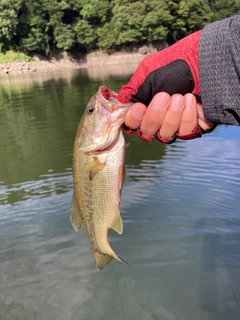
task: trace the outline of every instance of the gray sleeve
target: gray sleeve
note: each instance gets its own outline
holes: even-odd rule
[[[203,28],[200,39],[199,48],[199,63],[200,81],[202,104],[203,110],[205,117],[211,121],[221,124],[240,125],[240,16],[233,16],[233,17],[212,23]]]

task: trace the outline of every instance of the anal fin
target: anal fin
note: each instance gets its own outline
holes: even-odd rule
[[[122,234],[123,230],[123,224],[122,219],[119,211],[115,216],[113,221],[110,227],[112,229],[118,233],[118,234]]]

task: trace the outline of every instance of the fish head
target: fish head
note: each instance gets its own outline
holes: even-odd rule
[[[121,125],[123,124],[125,115],[129,109],[132,104],[122,104],[118,103],[117,98],[117,93],[104,86],[100,86],[98,91],[90,100],[86,108],[81,120],[80,131],[78,137],[78,147],[84,152],[90,152],[104,150],[110,146],[116,139],[121,129]]]

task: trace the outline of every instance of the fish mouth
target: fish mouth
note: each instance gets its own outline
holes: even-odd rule
[[[99,103],[99,107],[106,110],[106,111],[110,113],[111,119],[110,124],[109,124],[111,129],[115,127],[116,126],[118,131],[124,122],[124,119],[125,115],[133,103],[124,104],[120,103],[117,99],[118,94],[114,91],[110,89],[105,86],[100,86],[96,95],[96,99]],[[108,140],[112,139],[111,138],[110,136]]]
[[[107,117],[107,121],[108,123],[103,132],[103,130],[96,133],[94,139],[92,139],[92,133],[89,128],[85,128],[85,134],[89,137],[89,141],[91,141],[91,144],[83,146],[79,145],[82,151],[89,154],[98,152],[109,151],[114,147],[118,141],[125,115],[133,103],[126,104],[122,104],[118,102],[117,97],[118,94],[114,91],[110,89],[105,86],[100,86],[96,94],[95,99],[98,104],[98,108],[101,115],[104,119]]]
[[[110,89],[105,86],[100,86],[97,93],[97,99],[100,104],[101,102],[101,104],[107,111],[111,113],[113,110],[113,104],[117,102],[117,93]]]
[[[98,102],[108,111],[111,113],[115,112],[116,111],[121,111],[125,112],[125,110],[128,110],[132,104],[133,103],[123,104],[119,102],[118,102],[117,98],[118,94],[114,91],[110,89],[105,86],[100,86],[97,93],[96,97]]]

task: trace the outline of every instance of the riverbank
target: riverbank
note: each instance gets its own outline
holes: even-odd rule
[[[0,74],[4,75],[11,74],[31,73],[36,72],[45,72],[61,70],[82,69],[86,68],[90,68],[100,66],[105,66],[121,64],[135,63],[139,63],[143,59],[145,55],[139,54],[118,54],[120,55],[102,56],[95,56],[82,59],[74,59],[66,57],[59,59],[53,59],[49,60],[45,59],[36,59],[36,61],[28,62],[16,62],[0,64]]]
[[[75,55],[64,52],[60,53],[55,57],[51,59],[47,59],[46,57],[39,55],[34,55],[34,61],[29,62],[25,62],[19,61],[8,63],[4,63],[0,64],[0,75],[17,74],[31,73],[38,72],[47,72],[60,70],[64,70],[92,68],[115,65],[137,64],[141,62],[147,55],[155,52],[166,47],[166,43],[161,43],[160,46],[151,46],[143,46],[131,52],[118,52],[111,54],[104,53],[99,50],[86,55]]]

